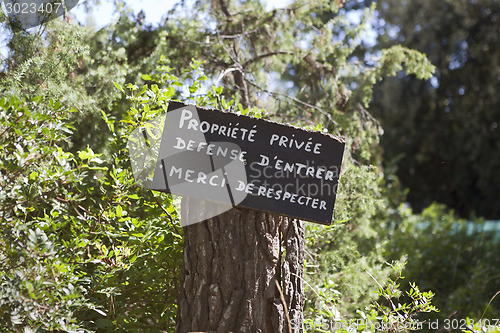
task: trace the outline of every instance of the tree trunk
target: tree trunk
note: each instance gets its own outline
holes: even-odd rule
[[[177,332],[247,332],[278,333],[302,332],[304,296],[303,292],[304,224],[300,221],[277,215],[251,210],[234,208],[223,214],[195,224],[184,227],[184,251],[177,323]],[[210,202],[182,200],[182,219],[210,208],[215,204]]]

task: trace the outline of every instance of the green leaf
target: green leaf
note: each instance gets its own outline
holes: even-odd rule
[[[171,214],[175,211],[175,207],[171,204],[172,205],[169,205],[166,209],[169,214]]]
[[[126,93],[125,92],[122,86],[116,82],[113,82],[114,86],[119,89],[122,93]]]
[[[121,206],[117,206],[116,209],[116,216],[118,217],[122,217],[123,213],[123,210]]]
[[[85,151],[80,151],[78,154],[78,155],[81,160],[84,160],[88,158],[88,153]]]

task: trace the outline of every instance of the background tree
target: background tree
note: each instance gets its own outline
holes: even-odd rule
[[[424,52],[437,68],[432,79],[426,81],[418,80],[401,72],[396,77],[386,78],[375,88],[371,110],[384,127],[381,143],[384,153],[384,165],[388,191],[392,193],[393,202],[408,202],[415,211],[422,211],[419,218],[406,208],[395,211],[386,231],[392,233],[389,251],[395,259],[403,253],[409,254],[406,276],[424,288],[433,290],[436,294],[435,305],[442,310],[435,318],[464,318],[468,316],[479,318],[489,301],[498,290],[498,271],[495,258],[498,250],[498,227],[492,223],[484,224],[474,216],[481,216],[487,219],[498,219],[497,194],[500,185],[498,173],[498,139],[499,99],[494,87],[498,85],[499,34],[498,27],[500,8],[497,1],[440,1],[433,3],[414,1],[388,1],[378,2],[378,19],[374,20],[378,35],[376,46],[364,48],[374,54],[381,48],[399,44]],[[496,318],[498,306],[490,306],[484,318]],[[433,202],[443,203],[446,207],[429,205]],[[470,222],[459,220],[457,216],[474,221]]]
[[[385,80],[377,89],[372,110],[381,121],[385,131],[382,143],[387,167],[395,166],[402,185],[409,189],[407,199],[418,212],[435,201],[454,209],[456,213],[465,218],[477,216],[493,219],[500,218],[500,211],[496,202],[500,184],[498,151],[499,135],[498,125],[500,100],[496,88],[499,82],[500,34],[498,28],[500,17],[500,4],[496,1],[451,1],[443,0],[432,4],[418,1],[388,1],[380,2],[379,8],[380,18],[383,23],[376,48],[399,44],[424,52],[437,68],[434,77],[427,81],[421,81],[409,76],[403,75]]]

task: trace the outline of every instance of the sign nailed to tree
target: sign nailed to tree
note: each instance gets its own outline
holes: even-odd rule
[[[325,134],[246,116],[174,102],[170,102],[166,118],[151,189],[218,202],[229,207],[222,210],[237,206],[277,213],[305,220],[327,224],[331,223],[345,143],[341,139]]]

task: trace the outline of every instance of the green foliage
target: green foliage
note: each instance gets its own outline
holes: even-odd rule
[[[335,305],[338,301],[338,297],[331,298],[332,292],[326,292],[327,288],[335,288],[335,284],[331,281],[325,282],[324,287],[319,288],[315,298],[316,305],[313,309],[315,315],[306,319],[304,325],[307,332],[365,332],[369,331],[374,332],[384,331],[389,332],[405,332],[411,330],[418,330],[423,327],[422,322],[417,317],[418,313],[438,312],[437,308],[431,304],[434,294],[430,291],[422,293],[415,283],[409,283],[411,288],[403,294],[400,288],[399,280],[403,280],[402,271],[406,262],[387,264],[392,268],[391,272],[394,277],[389,278],[384,284],[380,284],[374,276],[367,271],[366,272],[377,285],[377,291],[380,301],[374,301],[362,310],[358,309],[355,313],[359,316],[355,319],[341,316]],[[400,303],[404,298],[405,303]],[[334,294],[339,292],[334,290]]]
[[[402,294],[398,280],[403,279],[401,271],[406,263],[401,263],[396,266],[392,266],[396,275],[395,279],[388,282],[383,286],[377,282],[379,288],[378,293],[387,305],[375,303],[375,310],[380,312],[381,325],[385,327],[390,331],[401,332],[410,329],[415,330],[421,326],[420,322],[415,317],[420,313],[438,312],[437,308],[430,303],[435,294],[431,291],[421,292],[418,286],[414,283],[410,283],[410,290],[405,292],[409,302],[402,304],[398,302],[396,306],[395,300],[399,300]]]
[[[498,291],[490,300],[479,320],[475,320],[468,317],[466,319],[467,330],[466,328],[463,332],[469,333],[490,332],[495,333],[500,331],[500,326],[498,322],[498,317],[491,320],[483,317],[491,304],[495,299],[496,297],[500,295],[500,291]]]
[[[8,75],[2,78],[1,92],[6,95],[25,95],[31,98],[38,95],[43,95],[56,100],[68,102],[74,108],[79,110],[83,108],[83,101],[79,100],[81,90],[75,82],[75,76],[83,58],[89,55],[89,48],[82,40],[82,32],[77,26],[58,20],[50,21],[48,27],[37,33],[29,33],[25,31],[14,32],[8,42],[9,56],[3,64]]]
[[[6,332],[32,329],[72,331],[139,327],[164,330],[174,325],[175,317],[176,286],[182,250],[182,238],[177,230],[178,216],[169,196],[146,192],[135,185],[129,166],[126,144],[127,129],[118,124],[109,137],[113,153],[107,158],[93,152],[91,147],[73,154],[66,150],[74,127],[68,120],[71,110],[44,97],[37,97],[31,100],[22,100],[12,97],[0,100],[2,139],[0,162],[1,186],[1,225],[0,259],[4,268],[0,273],[0,315]],[[107,118],[108,126],[113,127],[113,119]]]
[[[0,234],[0,258],[2,269],[0,273],[0,318],[4,325],[0,329],[6,332],[18,331],[25,327],[33,329],[39,328],[47,330],[71,330],[78,326],[74,315],[78,309],[91,306],[83,296],[87,284],[85,274],[70,263],[77,258],[68,256],[65,244],[71,237],[76,237],[78,228],[74,228],[67,214],[73,210],[69,202],[80,202],[81,197],[71,189],[71,184],[80,183],[85,177],[87,167],[78,164],[73,155],[64,150],[64,144],[74,128],[64,120],[69,110],[59,103],[39,97],[29,100],[22,100],[16,97],[3,97],[0,101],[0,126],[1,130],[0,159]]]
[[[462,319],[468,317],[479,320],[483,309],[487,306],[489,300],[498,290],[497,280],[500,273],[500,263],[498,258],[499,244],[494,235],[483,229],[481,221],[469,222],[462,220],[457,220],[453,212],[446,211],[445,207],[437,205],[431,205],[419,215],[413,214],[411,210],[402,206],[395,210],[390,223],[387,227],[391,241],[387,248],[388,252],[386,256],[390,259],[399,258],[403,252],[407,254],[408,263],[405,269],[405,275],[412,279],[424,290],[432,289],[435,294],[434,304],[442,311],[429,317],[431,319],[447,319],[452,313],[454,318]],[[498,307],[492,306],[482,315],[490,319],[499,317]]]
[[[420,80],[425,79],[430,79],[435,68],[426,57],[426,55],[414,50],[409,49],[400,45],[396,45],[385,49],[381,50],[381,55],[378,61],[381,65],[372,69],[362,76],[364,83],[364,87],[363,91],[364,95],[361,99],[364,106],[367,108],[372,100],[372,92],[373,86],[379,81],[386,77],[392,77],[398,75],[396,74],[404,69],[407,74],[414,74],[416,78]],[[403,64],[401,58],[405,60]]]

